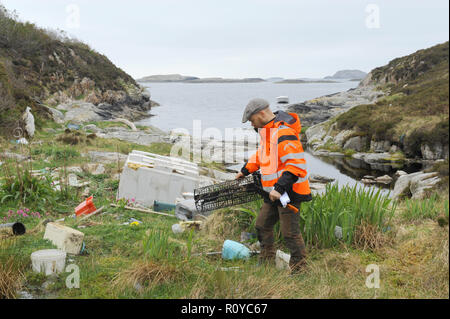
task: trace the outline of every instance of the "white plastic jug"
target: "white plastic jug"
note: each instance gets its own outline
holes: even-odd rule
[[[64,271],[66,256],[66,252],[56,249],[48,249],[36,251],[31,254],[32,267],[35,272],[44,272],[47,276],[55,273],[59,273]]]

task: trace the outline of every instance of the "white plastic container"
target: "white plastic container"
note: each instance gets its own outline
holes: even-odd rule
[[[36,251],[31,254],[32,267],[35,272],[44,272],[46,276],[56,273],[60,273],[64,271],[65,265],[66,256],[66,252],[56,249],[48,249]]]
[[[275,260],[276,264],[276,268],[281,270],[286,269],[290,269],[289,265],[290,257],[291,257],[290,254],[284,253],[283,251],[279,250],[277,250],[276,253],[276,258]]]

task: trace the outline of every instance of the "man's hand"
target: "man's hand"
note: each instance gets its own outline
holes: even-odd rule
[[[244,177],[244,174],[241,172],[239,172],[235,177],[235,179],[239,179]]]
[[[280,199],[281,195],[280,193],[275,190],[273,190],[269,193],[269,197],[271,201],[275,201]]]

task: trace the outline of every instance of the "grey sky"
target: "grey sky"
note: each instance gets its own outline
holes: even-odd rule
[[[0,0],[8,10],[17,10],[20,20],[33,22],[42,27],[59,28],[78,38],[109,58],[118,66],[136,78],[148,75],[176,73],[205,77],[211,76],[232,77],[262,77],[281,76],[286,78],[307,77],[323,77],[341,69],[359,69],[367,72],[375,67],[383,65],[392,59],[449,40],[449,2],[445,0],[392,0],[382,1],[338,0],[306,1],[282,0],[192,0],[163,0],[159,1],[129,0]],[[371,28],[376,14],[373,10],[365,11],[371,3],[379,7],[379,27]],[[76,10],[80,13],[77,21]]]

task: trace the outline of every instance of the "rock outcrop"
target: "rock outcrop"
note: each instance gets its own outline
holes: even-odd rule
[[[301,117],[302,125],[305,126],[311,126],[325,121],[355,106],[363,104],[372,104],[385,94],[381,91],[377,90],[375,86],[363,86],[361,85],[356,88],[346,91],[320,97],[300,103],[288,105],[288,111],[297,113]]]
[[[386,159],[393,161],[409,160],[426,162],[449,158],[448,109],[448,42],[424,50],[420,50],[410,55],[392,60],[388,65],[372,70],[356,89],[326,96],[290,106],[290,110],[299,114],[304,126],[312,124],[305,133],[307,145],[315,152],[323,153],[336,152],[349,154],[353,151],[358,152],[368,152],[381,155],[358,155],[368,162],[378,161],[382,163]]]
[[[148,93],[132,77],[112,63],[108,58],[81,42],[68,38],[63,34],[47,31],[34,25],[18,21],[15,15],[8,12],[4,7],[0,6],[0,94],[0,134],[10,135],[12,131],[11,127],[17,127],[17,121],[28,105],[35,117],[42,119],[54,119],[60,123],[66,120],[65,116],[81,122],[87,119],[110,119],[120,117],[130,120],[137,120],[146,116],[153,104]],[[20,125],[24,128],[25,122],[21,121]],[[84,117],[80,112],[87,112]],[[65,111],[70,114],[60,114]]]
[[[395,199],[405,196],[410,197],[414,199],[422,199],[426,194],[426,190],[432,189],[440,180],[437,172],[425,173],[422,171],[417,172],[409,174],[404,174],[400,175],[395,183],[394,189],[392,194],[392,198]]]

